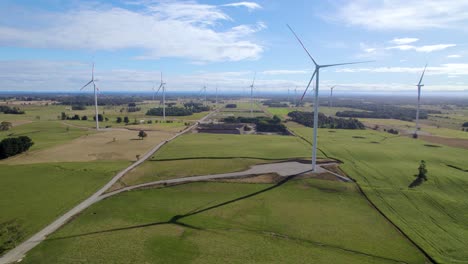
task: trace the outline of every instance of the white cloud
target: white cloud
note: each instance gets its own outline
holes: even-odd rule
[[[462,56],[458,54],[451,54],[453,55],[448,55],[447,58],[461,58]]]
[[[464,22],[468,21],[468,0],[446,0],[442,1],[436,0],[357,0],[353,1],[344,1],[337,11],[336,17],[351,25],[362,26],[370,29],[385,30],[401,29],[404,30],[415,30],[431,28],[446,28],[450,27],[459,28],[464,28]]]
[[[261,9],[262,7],[258,4],[254,2],[234,2],[236,3],[232,3],[223,5],[223,6],[238,7],[245,7],[250,11],[257,9]]]
[[[418,41],[420,39],[416,38],[394,38],[391,42],[397,45],[404,45],[413,43]]]
[[[0,26],[0,45],[8,45],[39,48],[72,49],[103,50],[109,51],[127,49],[141,50],[143,54],[137,57],[145,60],[165,57],[183,58],[201,62],[222,61],[236,61],[252,59],[257,59],[263,51],[263,47],[251,40],[253,34],[265,28],[265,24],[261,22],[255,25],[237,25],[223,30],[219,30],[221,23],[228,21],[232,24],[232,19],[217,6],[201,4],[194,2],[183,2],[172,1],[168,2],[159,2],[146,5],[143,10],[137,11],[114,7],[97,7],[93,10],[87,9],[82,9],[58,13],[33,14],[28,17],[32,27],[8,26]]]
[[[404,51],[413,50],[419,52],[424,52],[429,53],[431,52],[443,50],[449,48],[454,47],[457,45],[455,44],[436,44],[434,45],[415,46],[409,45],[401,45],[389,47],[385,48],[388,49],[396,49]]]
[[[420,74],[423,70],[423,68],[417,67],[378,67],[374,68],[347,68],[337,69],[336,72],[359,73],[357,72],[372,73],[418,73]],[[451,63],[449,64],[443,64],[437,67],[427,67],[426,75],[440,75],[461,76],[468,75],[468,63]]]

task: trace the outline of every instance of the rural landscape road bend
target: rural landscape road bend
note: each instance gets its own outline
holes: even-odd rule
[[[148,152],[137,161],[116,175],[104,186],[91,196],[60,217],[24,242],[8,252],[0,258],[0,264],[14,263],[22,259],[27,252],[44,240],[48,236],[70,220],[75,215],[79,213],[101,199],[100,196],[113,185],[122,177],[127,173],[142,163],[150,157],[165,144],[186,133],[195,127],[198,124],[195,124],[178,133],[169,139],[160,143]],[[218,111],[214,111],[202,118],[197,122],[203,122]]]

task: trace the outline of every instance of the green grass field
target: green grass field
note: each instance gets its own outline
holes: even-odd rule
[[[199,133],[201,134],[188,134],[180,137],[164,146],[154,157],[155,160],[181,159],[198,158],[244,158],[275,159],[301,158],[310,156],[310,146],[307,146],[303,141],[296,137],[291,136],[261,135],[230,135],[208,134]]]
[[[359,193],[354,184],[315,180],[293,180],[283,184],[198,183],[181,185],[175,187],[128,192],[102,201],[85,210],[79,217],[55,233],[28,254],[22,263],[221,263],[425,263],[424,256],[371,207]]]
[[[233,172],[246,170],[251,166],[257,164],[265,163],[266,160],[236,158],[227,158],[225,159],[195,159],[181,160],[159,161],[147,161],[124,176],[121,180],[125,185],[133,185],[148,182],[183,177],[213,174]]]
[[[122,168],[128,165],[128,163],[122,162],[88,162],[86,163],[59,163],[24,165],[0,165],[0,206],[1,210],[0,219],[0,223],[13,220],[20,225],[19,229],[22,235],[22,239],[27,238],[51,222],[57,217],[65,212],[89,196],[101,187]]]
[[[468,172],[446,166],[454,166],[467,170],[468,150],[443,146],[437,147],[427,142],[370,130],[336,130],[320,129],[318,137],[319,148],[329,156],[337,158],[345,162],[341,167],[349,175],[358,181],[360,185],[373,202],[396,224],[408,235],[429,253],[437,261],[443,263],[460,263],[468,258],[468,195],[466,191],[468,187]],[[413,189],[407,188],[414,179],[420,160],[426,160],[429,180],[421,185]],[[290,122],[289,126],[297,133],[307,137],[311,137],[311,129]]]
[[[18,126],[11,129],[7,131],[0,131],[0,140],[9,136],[13,137],[22,136],[27,136],[31,138],[34,143],[30,150],[38,150],[46,148],[65,143],[81,136],[95,133],[94,131],[78,128],[72,127],[68,127],[58,121],[51,122],[45,121],[39,121]]]

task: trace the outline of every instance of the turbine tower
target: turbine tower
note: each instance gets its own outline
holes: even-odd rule
[[[98,80],[94,79],[94,61],[92,64],[92,77],[90,81],[80,89],[80,91],[84,89],[86,87],[92,83],[93,84],[94,92],[95,110],[96,130],[99,130],[98,110],[97,97],[97,92],[98,88],[96,86],[95,81],[97,81]]]
[[[342,63],[332,64],[319,65],[313,58],[300,39],[297,35],[289,25],[287,26],[293,34],[315,66],[315,70],[301,98],[301,102],[302,101],[315,76],[316,78],[315,92],[314,105],[314,109],[313,132],[313,139],[312,162],[312,171],[316,171],[317,144],[317,137],[318,119],[319,101],[318,103],[319,81],[319,73],[321,68],[326,68],[336,66],[355,64],[368,62],[367,61],[357,62]]]
[[[163,120],[166,121],[165,108],[166,107],[165,100],[165,87],[166,83],[163,80],[162,71],[161,74],[161,79],[159,88],[157,90],[153,95],[153,101],[154,99],[154,98],[159,92],[162,88],[162,92],[163,110]]]
[[[251,91],[250,95],[250,99],[251,107],[250,109],[251,117],[253,117],[253,92],[256,75],[256,73],[255,71],[252,83],[250,86]]]
[[[290,89],[288,86],[288,91],[287,98],[288,106],[289,108],[290,100]]]
[[[333,94],[333,90],[336,86],[337,85],[330,87],[330,93],[329,106],[331,109],[332,105],[332,100]]]
[[[199,93],[199,97],[202,93],[203,92],[204,94],[204,100],[203,105],[206,106],[207,94],[206,85],[204,85],[200,91]]]
[[[424,84],[422,84],[423,77],[425,73],[427,66],[427,64],[426,64],[423,71],[418,84],[416,85],[418,88],[418,98],[417,103],[416,120],[416,125],[415,132],[413,136],[415,138],[419,137],[418,136],[419,124],[420,101],[421,89],[422,86],[423,88]]]

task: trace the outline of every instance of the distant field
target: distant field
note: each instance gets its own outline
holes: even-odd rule
[[[229,158],[225,159],[194,159],[184,160],[162,161],[148,161],[139,166],[124,176],[120,181],[126,185],[133,185],[148,182],[174,178],[183,177],[202,175],[214,174],[241,171],[248,169],[252,165],[258,164],[267,162],[265,160],[234,158]]]
[[[427,142],[370,130],[337,130],[319,129],[319,148],[328,155],[342,160],[344,164],[340,166],[345,172],[356,180],[370,198],[389,218],[439,262],[444,263],[459,263],[468,258],[468,196],[466,191],[468,187],[468,173],[462,170],[468,170],[467,160],[468,154],[467,150],[443,146],[439,147]],[[414,179],[420,160],[426,160],[429,180],[421,185],[413,189],[407,188]],[[310,138],[312,129],[291,122],[287,124],[297,133]],[[460,167],[460,170],[448,166]]]
[[[112,131],[102,131],[75,139],[69,142],[38,151],[30,151],[5,160],[0,163],[9,164],[23,164],[53,162],[74,162],[97,161],[101,160],[109,161],[113,160],[132,161],[136,161],[136,155],[142,156],[152,148],[161,142],[171,137],[174,133],[155,131],[147,131],[147,137],[141,141],[138,137],[138,131],[120,130],[114,130]]]
[[[29,253],[22,263],[221,263],[394,263],[398,262],[413,263],[425,263],[424,256],[372,208],[356,189],[354,184],[314,180],[294,180],[281,185],[275,186],[270,184],[202,183],[188,184],[167,188],[127,192],[100,202],[92,206]]]
[[[415,127],[415,122],[411,122],[393,119],[381,119],[359,118],[359,120],[367,125],[391,126],[399,130],[403,130],[409,132],[414,131]],[[422,123],[420,126],[422,132],[427,132],[436,136],[449,137],[455,138],[468,139],[468,132],[464,132],[460,130],[456,129],[451,129],[443,127],[438,128],[434,126],[427,125]]]
[[[67,211],[101,187],[118,171],[130,164],[126,162],[88,162],[86,163],[56,163],[25,165],[0,165],[0,206],[1,210],[0,217],[0,223],[13,220],[19,224],[23,239],[27,238],[51,222],[57,217]]]
[[[10,136],[14,137],[21,136],[28,136],[33,140],[34,144],[30,150],[39,150],[62,144],[82,136],[85,135],[91,135],[95,133],[94,131],[73,127],[69,127],[57,121],[55,122],[37,121],[39,122],[34,122],[15,127],[7,131],[0,131],[0,140],[6,137]]]
[[[205,134],[201,133],[199,134],[188,134],[180,137],[164,146],[154,157],[155,160],[179,159],[196,158],[224,158],[228,157],[237,158],[280,159],[309,157],[310,147],[297,137],[290,136],[262,135],[233,135]]]

